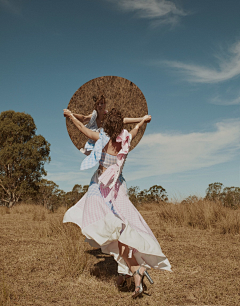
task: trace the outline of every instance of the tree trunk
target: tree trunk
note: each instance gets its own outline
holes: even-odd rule
[[[8,204],[8,208],[10,208],[16,203],[14,201],[10,200]]]

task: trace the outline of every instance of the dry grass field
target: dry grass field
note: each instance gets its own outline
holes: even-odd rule
[[[56,213],[50,213],[41,206],[20,204],[10,210],[0,206],[0,305],[45,305],[186,305],[240,305],[240,254],[239,250],[240,226],[240,211],[225,208],[215,203],[201,200],[195,203],[185,204],[166,204],[162,205],[148,204],[138,207],[141,213],[150,226],[159,241],[164,253],[171,262],[173,272],[149,271],[156,284],[151,286],[146,283],[148,287],[143,297],[135,300],[131,300],[131,293],[124,290],[118,292],[114,285],[117,267],[112,257],[101,253],[98,249],[93,249],[86,244],[79,228],[73,224],[62,224],[62,219],[65,209],[61,208]]]
[[[93,112],[94,106],[93,96],[99,96],[99,94],[104,94],[107,104],[106,109],[110,112],[112,108],[116,108],[122,113],[123,117],[137,118],[148,114],[148,109],[146,100],[140,89],[132,82],[124,78],[116,76],[103,76],[91,80],[81,86],[74,94],[69,102],[68,107],[73,113],[88,115]],[[88,138],[76,128],[76,127],[67,117],[66,121],[67,129],[70,137],[73,143],[79,150],[83,148]],[[144,123],[140,129],[136,137],[131,142],[130,151],[134,149],[142,137],[146,128],[146,123]],[[135,124],[127,124],[123,127],[129,131],[135,127]]]

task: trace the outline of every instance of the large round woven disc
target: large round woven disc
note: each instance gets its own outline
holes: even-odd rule
[[[91,114],[94,108],[93,96],[97,96],[102,93],[103,93],[106,99],[106,108],[109,112],[114,107],[121,111],[124,117],[135,118],[142,117],[148,113],[148,109],[145,97],[139,88],[133,83],[126,79],[115,76],[104,76],[102,77],[96,78],[82,85],[73,95],[68,105],[68,109],[75,113],[86,115]],[[78,130],[68,117],[66,119],[67,130],[73,143],[78,149],[83,148],[88,138]],[[131,143],[130,151],[138,144],[142,137],[146,128],[146,124],[144,123],[136,136]],[[129,131],[137,124],[125,124],[123,127]]]

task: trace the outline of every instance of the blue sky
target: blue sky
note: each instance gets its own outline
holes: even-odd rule
[[[129,186],[137,186],[144,189],[156,184],[164,187],[170,197],[179,199],[193,194],[204,196],[209,183],[220,182],[227,186],[240,186],[240,165],[239,161],[240,143],[240,20],[239,16],[240,1],[236,0],[167,1],[153,0],[44,0],[0,0],[0,22],[1,26],[0,41],[0,111],[12,109],[16,111],[29,113],[35,120],[38,134],[42,134],[51,144],[51,162],[45,167],[48,172],[47,179],[55,181],[65,191],[70,191],[75,184],[88,184],[93,170],[79,172],[80,164],[84,156],[73,146],[66,129],[65,120],[62,115],[62,109],[66,108],[72,95],[81,85],[94,78],[107,75],[124,77],[133,82],[141,89],[146,98],[152,119],[140,143],[129,155],[123,172]]]

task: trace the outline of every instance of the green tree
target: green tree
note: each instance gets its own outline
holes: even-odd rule
[[[62,198],[64,197],[65,193],[64,191],[60,190],[58,185],[52,181],[46,180],[47,179],[42,179],[38,184],[39,188],[38,192],[37,197],[38,202],[44,206],[46,208],[52,211],[53,211],[59,206],[62,204]]]
[[[218,182],[216,183],[209,184],[209,186],[206,191],[206,196],[205,198],[213,201],[217,201],[221,202],[223,206],[228,207],[235,209],[236,209],[240,207],[240,188],[238,187],[227,187],[223,188],[223,184]]]
[[[148,202],[156,202],[154,203],[167,202],[168,200],[168,199],[166,191],[162,186],[158,185],[154,185],[148,189],[149,190],[145,189],[139,192],[137,197],[139,202],[141,203]]]
[[[164,201],[162,202],[167,202],[168,200],[167,194],[165,189],[161,186],[157,185],[153,185],[155,186],[150,187],[148,191],[148,201],[155,202],[159,202],[157,203]]]
[[[128,193],[130,201],[135,205],[139,203],[154,202],[158,203],[163,202],[167,202],[168,200],[167,194],[165,189],[161,186],[157,185],[155,185],[147,189],[146,189],[139,191],[139,187],[131,187],[128,189]]]
[[[239,208],[240,206],[240,188],[238,187],[225,187],[221,195],[221,199],[225,207],[229,207],[235,209]]]
[[[218,182],[214,182],[216,183],[209,184],[207,189],[206,192],[206,199],[213,201],[221,201],[221,195],[223,187],[223,184]]]
[[[148,191],[149,190],[145,189],[143,190],[142,190],[138,193],[137,198],[137,199],[139,203],[148,202]]]
[[[128,188],[128,195],[131,202],[135,205],[138,203],[138,197],[137,199],[138,195],[139,187],[135,186],[130,186],[132,187]]]
[[[89,185],[84,185],[84,186],[77,184],[73,187],[72,191],[66,193],[65,196],[65,202],[68,208],[69,207],[70,207],[78,202],[85,194],[88,190]]]
[[[192,204],[197,202],[202,198],[200,198],[195,195],[191,195],[189,196],[182,201],[181,200],[181,204]]]
[[[50,144],[46,141],[44,137],[40,135],[36,135],[36,127],[33,119],[30,115],[10,110],[1,113],[0,116],[0,187],[2,196],[1,201],[5,203],[9,208],[19,201],[20,197],[29,194],[34,194],[39,188],[38,183],[42,176],[47,174],[44,168],[44,163],[50,161]]]

